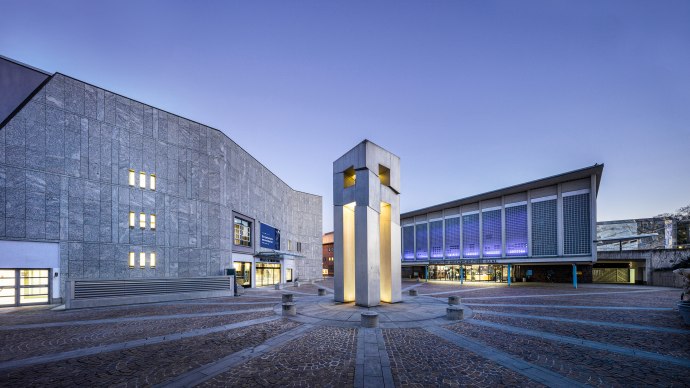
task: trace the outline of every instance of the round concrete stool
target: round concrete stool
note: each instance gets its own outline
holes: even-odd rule
[[[326,290],[322,288],[319,288],[318,291],[318,296],[325,296],[326,294]]]
[[[462,320],[464,316],[464,312],[462,308],[458,306],[451,306],[446,308],[446,318],[450,320]]]
[[[282,294],[282,302],[285,303],[289,303],[293,302],[293,294],[289,293],[285,293],[287,294]]]
[[[296,307],[295,303],[287,302],[282,304],[282,315],[285,316],[296,316]]]
[[[378,327],[379,322],[379,318],[378,313],[371,311],[361,312],[361,326],[367,328],[374,328]]]
[[[451,305],[459,305],[461,302],[461,298],[458,296],[449,296],[448,299],[448,304]]]
[[[412,296],[417,296],[418,294],[416,289],[412,289],[410,290],[409,291],[409,295]]]

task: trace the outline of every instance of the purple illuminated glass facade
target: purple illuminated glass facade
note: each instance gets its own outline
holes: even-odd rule
[[[479,214],[462,215],[462,222],[463,234],[462,238],[463,244],[463,257],[472,258],[479,257]]]
[[[429,223],[430,249],[430,259],[443,259],[443,223],[442,219],[437,221],[433,221]]]
[[[501,257],[502,252],[501,213],[501,209],[493,210],[482,212],[483,257]]]
[[[445,219],[445,258],[460,258],[460,217],[454,217]]]
[[[416,224],[416,259],[429,259],[428,248],[428,233],[427,235],[428,223]]]
[[[414,247],[414,240],[415,236],[414,231],[414,225],[404,226],[402,234],[403,242],[403,260],[414,260],[415,256]]]
[[[528,254],[527,213],[527,204],[523,205],[511,206],[505,208],[505,219],[506,251],[506,256],[512,257],[527,256]]]

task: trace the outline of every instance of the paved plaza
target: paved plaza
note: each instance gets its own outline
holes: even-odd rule
[[[690,385],[690,327],[684,326],[675,306],[681,291],[677,289],[651,287],[585,284],[574,290],[569,284],[467,284],[403,282],[403,303],[378,307],[380,328],[360,328],[359,315],[363,308],[333,302],[332,280],[295,287],[249,290],[241,297],[55,312],[49,306],[0,309],[0,386],[247,386],[391,386],[685,386]],[[459,296],[466,316],[461,322],[444,319],[449,296]],[[293,293],[298,313],[294,318],[281,317],[281,297],[282,293]],[[317,288],[327,289],[327,296],[317,296]],[[408,295],[412,288],[419,296]]]

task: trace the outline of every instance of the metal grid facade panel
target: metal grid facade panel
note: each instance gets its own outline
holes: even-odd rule
[[[403,227],[403,260],[414,260],[415,256],[414,247],[414,237],[415,239],[414,225],[411,225]]]
[[[502,233],[501,210],[490,210],[492,211],[482,212],[482,223],[483,245],[483,257],[501,257],[502,251]]]
[[[463,235],[462,239],[463,243],[463,257],[474,258],[479,256],[479,214],[472,214],[470,215],[463,215]]]
[[[528,255],[527,209],[527,205],[518,205],[520,206],[505,207],[506,247],[506,256],[515,257],[524,256]]]
[[[590,193],[585,193],[563,197],[564,244],[564,254],[570,255],[591,254],[590,207]]]
[[[449,218],[445,220],[445,256],[448,258],[460,258],[460,217],[456,217],[454,218]]]
[[[557,245],[557,199],[549,200],[532,203],[532,256],[556,256],[558,252]]]
[[[429,255],[428,254],[428,233],[427,235],[428,224],[425,223],[421,224],[416,224],[416,259],[428,259]]]
[[[442,219],[437,221],[433,221],[429,223],[430,247],[430,259],[443,259],[443,223]]]

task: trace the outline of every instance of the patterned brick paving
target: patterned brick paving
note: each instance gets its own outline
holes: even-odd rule
[[[485,315],[478,313],[473,318],[502,324],[578,338],[622,346],[637,349],[650,351],[682,358],[690,358],[690,334],[660,333],[641,330],[621,329],[613,329],[609,327],[601,327],[589,325],[531,319]]]
[[[383,332],[391,364],[391,368],[395,385],[401,387],[456,386],[524,386],[537,387],[541,385],[528,379],[521,375],[485,359],[467,350],[459,348],[421,329],[384,329]]]
[[[621,287],[586,285],[576,290],[568,285],[531,284],[509,287],[493,284],[458,285],[438,283],[425,283],[416,288],[420,294],[453,291],[435,296],[441,301],[456,292],[468,303],[509,304],[517,306],[471,306],[477,313],[475,319],[690,359],[690,336],[632,329],[620,329],[584,324],[482,314],[480,310],[631,324],[689,330],[676,311],[567,309],[555,306],[675,307],[680,290],[625,286]],[[264,302],[279,303],[281,292],[295,292],[296,303],[311,300],[301,293],[315,295],[318,286],[333,287],[331,279],[319,283],[277,291],[270,288],[248,291],[239,298],[220,298],[149,305],[125,306],[73,311],[51,311],[45,307],[0,309],[0,326],[34,323],[137,317],[145,317],[142,321],[13,330],[0,330],[0,361],[12,360],[193,330],[275,315],[272,311],[219,316],[156,319],[163,315],[234,311],[271,307]],[[228,331],[44,364],[20,367],[0,372],[0,386],[147,386],[160,383],[239,351],[263,344],[266,339],[301,325],[292,321],[282,319]],[[688,368],[646,359],[510,333],[465,322],[446,326],[463,336],[486,345],[485,351],[500,350],[513,357],[553,371],[565,377],[595,386],[687,386]],[[358,329],[318,326],[306,334],[222,373],[205,384],[214,386],[353,386],[354,380]],[[533,386],[537,384],[519,373],[494,362],[423,329],[384,329],[383,333],[396,386],[472,385],[477,386]],[[403,288],[419,283],[404,281]],[[528,305],[545,305],[554,307],[538,308]]]
[[[682,319],[677,311],[654,311],[602,310],[578,309],[540,308],[470,306],[478,310],[488,310],[492,311],[525,314],[588,320],[654,326],[682,329],[690,329],[683,325]]]
[[[350,328],[320,327],[299,338],[284,345],[280,348],[270,352],[259,358],[250,361],[226,373],[220,375],[206,382],[202,386],[244,387],[267,386],[307,386],[332,387],[353,386],[354,380],[357,330]]]
[[[601,351],[583,348],[578,346],[549,341],[526,336],[518,336],[501,331],[473,325],[468,322],[449,326],[449,328],[461,334],[480,341],[491,347],[496,348],[542,367],[550,369],[564,376],[589,385],[602,387],[607,386],[627,387],[632,386],[686,386],[688,369],[653,361]]]
[[[259,325],[192,338],[97,355],[67,360],[49,365],[39,365],[13,370],[9,373],[0,374],[1,385],[14,386],[102,386],[106,385],[131,386],[147,386],[161,383],[171,378],[245,348],[256,346],[270,338],[295,327],[300,324],[286,320],[280,320]]]
[[[216,303],[222,303],[222,300],[212,299],[207,299],[188,303],[143,305],[131,306],[122,306],[103,308],[61,311],[53,311],[46,308],[28,310],[16,309],[11,313],[0,314],[0,326],[23,324],[55,322],[65,322],[77,320],[85,320],[132,317],[160,315],[186,314],[235,310],[252,309],[258,307],[253,305],[226,303],[228,304],[204,304],[205,302]],[[241,297],[232,302],[242,302]],[[245,302],[255,302],[258,300],[252,299]],[[276,299],[270,301],[277,302]]]
[[[61,352],[76,349],[126,341],[135,339],[151,337],[203,328],[218,326],[241,321],[274,315],[273,311],[209,317],[162,320],[152,320],[70,327],[71,326],[5,331],[0,331],[0,361],[31,357],[43,354]]]

